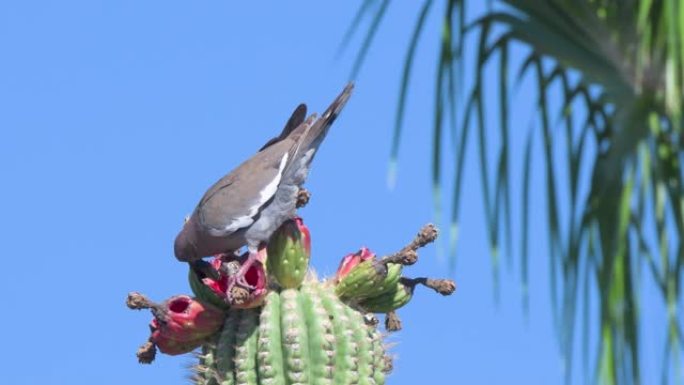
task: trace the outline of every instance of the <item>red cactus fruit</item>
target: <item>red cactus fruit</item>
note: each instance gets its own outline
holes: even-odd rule
[[[195,340],[185,341],[180,341],[162,333],[160,326],[157,320],[153,319],[150,324],[150,326],[152,333],[150,337],[150,341],[155,344],[158,349],[163,353],[170,355],[178,355],[191,352],[192,351],[206,342],[206,338],[199,338]]]
[[[266,246],[259,249],[257,260],[249,267],[244,276],[244,282],[249,286],[231,285],[232,281],[236,281],[239,277],[228,273],[228,284],[227,301],[232,308],[243,309],[253,308],[262,305],[265,298],[268,293],[268,283],[265,265],[267,254]],[[245,258],[238,260],[238,269],[245,263]]]
[[[226,291],[228,286],[228,276],[221,273],[221,269],[223,262],[223,257],[226,255],[216,255],[210,263],[217,272],[219,272],[219,279],[215,280],[209,277],[202,278],[202,283],[208,287],[218,296],[225,299],[226,295]]]
[[[186,295],[173,296],[161,304],[156,304],[143,295],[135,292],[129,294],[127,301],[128,307],[132,309],[151,309],[154,317],[150,324],[151,334],[149,341],[138,352],[139,362],[150,363],[154,358],[155,344],[163,353],[174,355],[185,353],[193,350],[205,342],[208,337],[216,333],[223,326],[225,315],[223,311],[211,305],[203,303]]]
[[[245,256],[239,257],[232,254],[217,254],[210,263],[218,273],[219,279],[215,280],[209,277],[199,278],[193,270],[190,271],[190,283],[195,295],[207,302],[217,305],[219,302],[234,308],[251,308],[261,305],[268,291],[267,277],[264,265],[267,257],[266,247],[262,247],[256,260],[244,274],[244,281],[246,285],[236,285],[238,271],[245,262]]]
[[[206,337],[216,332],[223,324],[224,315],[222,311],[209,304],[205,304],[186,295],[178,295],[170,298],[160,305],[152,308],[153,313],[160,333],[165,337],[174,339],[176,341],[192,341]]]

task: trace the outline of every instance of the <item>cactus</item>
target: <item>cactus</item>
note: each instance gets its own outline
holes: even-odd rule
[[[198,363],[194,366],[193,382],[198,385],[309,385],[383,384],[392,367],[392,361],[383,342],[383,334],[378,329],[378,319],[371,313],[387,313],[385,327],[387,331],[399,330],[401,326],[396,310],[411,301],[416,285],[422,284],[444,295],[451,294],[455,288],[453,281],[402,277],[404,267],[417,262],[417,249],[434,240],[437,234],[431,225],[426,226],[411,243],[395,254],[381,258],[364,248],[343,258],[335,278],[319,281],[311,271],[305,279],[301,269],[308,270],[310,234],[308,230],[300,220],[283,226],[275,233],[268,245],[266,259],[259,262],[258,271],[269,276],[267,280],[258,279],[253,287],[243,288],[246,300],[237,306],[228,299],[225,282],[243,259],[230,255],[217,255],[210,264],[217,271],[218,281],[205,277],[191,269],[189,276],[190,285],[196,297],[175,296],[158,306],[139,294],[133,292],[126,303],[133,309],[151,308],[154,315],[151,338],[138,351],[139,362],[148,363],[154,359],[155,345],[163,353],[176,355],[198,348]],[[192,311],[169,316],[167,310],[180,297]],[[169,321],[183,321],[181,326]]]
[[[199,356],[200,362],[195,369],[195,384],[245,385],[325,384],[377,384],[377,379],[384,378],[386,369],[385,356],[381,335],[376,326],[365,321],[363,313],[353,309],[336,298],[331,286],[310,279],[299,289],[286,289],[269,292],[262,308],[230,310],[222,330],[216,338],[207,342]],[[229,365],[220,365],[224,361]]]

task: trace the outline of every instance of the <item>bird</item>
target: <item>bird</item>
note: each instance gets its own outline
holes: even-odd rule
[[[320,117],[315,114],[306,117],[307,109],[305,104],[298,105],[278,136],[271,139],[252,156],[220,179],[207,190],[181,229],[174,241],[174,255],[180,261],[202,266],[204,257],[228,253],[236,253],[246,245],[248,253],[247,258],[235,275],[231,284],[251,288],[244,276],[257,259],[259,249],[267,243],[271,235],[286,221],[296,217],[297,197],[308,175],[311,163],[321,143],[351,95],[354,85],[349,82]]]

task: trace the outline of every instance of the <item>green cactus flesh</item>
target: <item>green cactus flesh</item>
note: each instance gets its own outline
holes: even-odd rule
[[[228,311],[224,327],[218,334],[203,346],[195,372],[194,380],[197,385],[336,385],[355,384],[380,385],[385,383],[387,360],[381,336],[375,325],[366,323],[363,314],[337,299],[332,286],[325,283],[308,281],[299,289],[285,289],[279,292],[273,291],[269,293],[262,307],[242,310],[234,309]]]

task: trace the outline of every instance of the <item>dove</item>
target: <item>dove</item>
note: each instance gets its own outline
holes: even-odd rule
[[[353,84],[349,83],[319,118],[315,113],[305,118],[307,110],[304,104],[299,105],[294,111],[280,134],[266,143],[261,149],[211,186],[203,196],[177,236],[174,243],[175,257],[180,261],[202,264],[202,258],[224,253],[235,253],[246,245],[248,253],[246,259],[229,284],[250,288],[244,276],[257,259],[259,249],[265,245],[273,233],[286,221],[296,217],[297,197],[309,173],[311,163],[321,143],[351,95]]]

